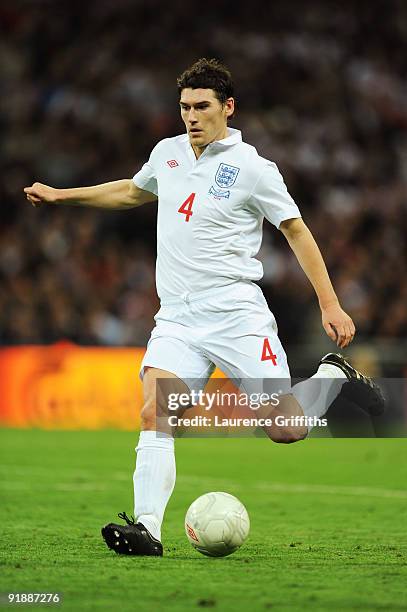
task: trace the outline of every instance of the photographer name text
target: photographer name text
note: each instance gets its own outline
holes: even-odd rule
[[[327,419],[310,416],[300,415],[288,417],[281,415],[271,418],[232,417],[226,418],[215,415],[212,417],[199,415],[189,418],[173,416],[168,417],[168,422],[171,427],[202,427],[206,428],[213,427],[270,427],[274,425],[280,427],[312,427],[316,426],[327,427]]]

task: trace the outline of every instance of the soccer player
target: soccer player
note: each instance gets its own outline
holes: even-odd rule
[[[314,289],[319,302],[324,330],[340,348],[345,348],[356,334],[353,321],[342,309],[332,286],[320,251],[287,189],[275,163],[260,157],[253,146],[243,142],[240,131],[227,126],[234,112],[233,83],[229,71],[216,60],[200,59],[178,78],[181,116],[186,128],[185,134],[163,140],[155,146],[148,161],[134,177],[85,188],[57,189],[38,183],[23,190],[33,206],[70,204],[109,209],[129,209],[158,199],[158,226],[156,280],[161,305],[141,367],[145,401],[141,413],[141,427],[134,478],[135,520],[121,514],[127,525],[109,523],[101,530],[107,545],[118,553],[132,555],[162,555],[161,528],[164,512],[175,483],[174,431],[157,418],[158,413],[168,414],[165,395],[158,392],[155,381],[165,379],[168,389],[179,392],[204,386],[216,365],[232,378],[242,380],[242,388],[249,389],[260,381],[291,380],[286,356],[277,334],[276,322],[256,281],[263,276],[262,264],[255,258],[260,247],[264,217],[283,233]],[[359,373],[339,354],[331,353],[322,358],[314,377],[293,387],[286,386],[278,407],[279,413],[296,417],[322,417],[338,395],[346,390],[366,409],[381,402],[378,389],[371,380]],[[271,426],[264,429],[271,440],[288,443],[303,439],[310,429],[300,418],[295,426]]]

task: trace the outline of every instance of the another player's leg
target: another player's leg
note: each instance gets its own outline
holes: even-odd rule
[[[185,393],[190,391],[184,382],[169,372],[154,368],[146,368],[143,380],[144,396],[144,404],[141,414],[141,429],[137,452],[136,468],[134,475],[135,519],[127,517],[124,512],[118,515],[127,522],[126,526],[111,523],[102,529],[102,534],[108,546],[120,554],[161,556],[163,552],[161,541],[161,526],[165,509],[174,488],[176,475],[173,432],[168,423],[168,393]],[[162,387],[156,380],[165,380],[165,392],[159,392]]]

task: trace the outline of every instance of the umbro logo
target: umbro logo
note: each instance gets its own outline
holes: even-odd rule
[[[187,524],[186,525],[187,531],[190,537],[196,541],[199,542],[199,539],[196,534],[192,527]]]
[[[174,159],[170,160],[169,160],[166,162],[170,168],[173,168],[179,166],[178,162]]]

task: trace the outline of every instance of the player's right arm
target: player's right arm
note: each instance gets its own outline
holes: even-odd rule
[[[126,209],[136,207],[148,202],[152,202],[157,200],[157,196],[150,192],[142,189],[136,186],[133,180],[129,179],[123,179],[94,186],[68,189],[58,189],[36,182],[30,187],[24,189],[27,198],[35,208],[44,204],[62,205],[61,204],[113,210]]]

